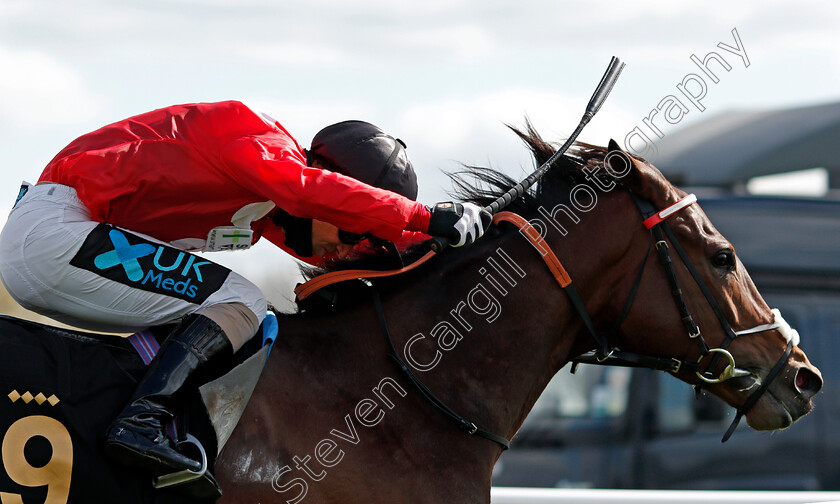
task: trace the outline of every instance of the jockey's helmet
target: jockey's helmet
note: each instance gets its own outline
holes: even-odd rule
[[[325,168],[354,178],[369,185],[392,191],[414,200],[417,196],[418,189],[416,176],[411,162],[406,154],[404,142],[387,134],[375,125],[360,120],[348,120],[326,127],[316,134],[312,141],[311,149],[307,151],[307,161],[310,167],[315,159]]]

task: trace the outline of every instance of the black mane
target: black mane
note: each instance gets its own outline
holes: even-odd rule
[[[519,214],[526,218],[535,217],[538,207],[543,206],[550,208],[561,202],[568,202],[570,189],[578,184],[586,182],[586,173],[582,170],[588,167],[595,176],[606,182],[613,181],[605,171],[595,169],[602,165],[607,152],[606,148],[579,142],[575,142],[565,154],[555,161],[551,169],[530,189],[521,197],[511,203],[505,209]],[[519,182],[496,170],[484,167],[466,166],[462,170],[448,174],[455,188],[451,195],[461,201],[472,201],[486,207]],[[528,121],[524,131],[510,125],[507,126],[520,137],[533,154],[534,170],[547,161],[559,149],[559,144],[546,142]]]
[[[601,165],[607,153],[606,148],[577,142],[555,162],[551,170],[521,197],[504,209],[520,214],[527,219],[535,216],[540,206],[552,207],[561,202],[568,202],[570,189],[576,185],[585,182],[584,168],[589,167],[594,173],[596,167]],[[485,207],[519,182],[501,172],[490,168],[465,165],[462,170],[448,174],[455,189],[449,195],[460,201],[472,201]],[[353,269],[385,270],[400,267],[383,249],[371,248],[369,252],[359,257],[332,261],[321,268],[303,267],[302,271],[307,280],[325,272]],[[557,145],[546,141],[538,134],[531,123],[527,121],[525,131],[509,125],[510,129],[522,139],[532,152],[535,168],[547,161],[556,151]],[[431,250],[429,242],[422,242],[402,252],[403,263],[409,264]],[[602,170],[597,172],[598,177],[607,180],[608,175]]]

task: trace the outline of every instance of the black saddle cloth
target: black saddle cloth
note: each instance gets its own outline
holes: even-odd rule
[[[102,447],[106,428],[125,405],[146,367],[130,343],[122,338],[67,330],[0,315],[0,440],[3,458],[0,470],[0,492],[21,496],[24,503],[45,501],[48,494],[66,498],[69,503],[116,502],[122,504],[159,504],[195,502],[167,490],[154,490],[150,475],[114,464],[104,457]],[[201,440],[210,458],[216,455],[216,437],[197,392],[179,414],[181,430],[185,429]],[[163,341],[171,327],[153,328],[156,339]]]

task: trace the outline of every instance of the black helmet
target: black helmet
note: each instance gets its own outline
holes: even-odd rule
[[[349,176],[367,184],[394,192],[415,200],[418,190],[416,175],[405,151],[405,143],[387,134],[375,125],[362,121],[350,120],[328,126],[316,134],[312,141],[311,150],[307,151],[307,160],[310,166],[315,159],[329,170]]]

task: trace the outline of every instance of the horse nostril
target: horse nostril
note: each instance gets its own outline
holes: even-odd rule
[[[806,367],[799,367],[796,372],[795,381],[795,385],[798,392],[807,399],[813,397],[821,388],[823,383],[821,377]]]

